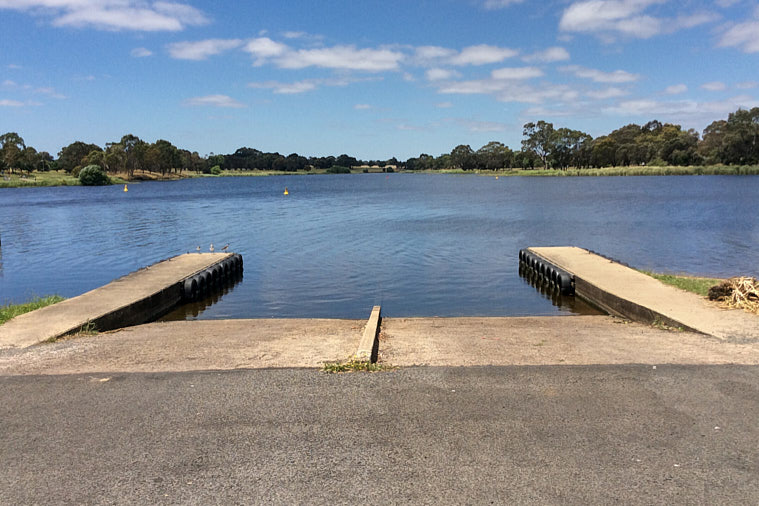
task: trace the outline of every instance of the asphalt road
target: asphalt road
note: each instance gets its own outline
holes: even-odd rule
[[[280,369],[219,372],[0,377],[0,504],[160,504],[341,503],[516,504],[520,503],[759,504],[759,366],[605,366],[420,367],[375,374],[328,375],[312,369]]]

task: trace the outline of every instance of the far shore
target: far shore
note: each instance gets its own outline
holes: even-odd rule
[[[647,176],[728,175],[759,175],[759,166],[716,165],[712,166],[641,166],[571,169],[528,169],[522,168],[491,170],[471,170],[453,169],[410,171],[390,169],[386,172],[382,167],[351,167],[351,174],[375,173],[471,175],[497,177],[512,177],[516,176],[533,177],[582,177],[605,176]],[[187,171],[166,173],[139,171],[131,175],[124,173],[109,174],[112,184],[125,184],[146,181],[169,181],[199,177],[212,178],[237,176],[252,177],[294,175],[318,175],[331,174],[327,169],[314,169],[309,171],[298,171],[292,172],[264,170],[224,170],[219,174],[206,174]],[[0,180],[0,188],[40,187],[55,186],[80,186],[79,180],[68,173],[61,171],[34,171],[27,173],[10,172],[5,171]]]

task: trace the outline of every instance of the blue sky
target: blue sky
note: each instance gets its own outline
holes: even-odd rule
[[[439,155],[462,143],[477,149],[493,139],[519,149],[523,123],[541,119],[599,136],[624,125],[657,119],[700,130],[738,108],[759,106],[759,4],[743,0],[435,0],[241,2],[118,0],[0,0],[0,132],[17,131],[29,145],[54,154],[76,139],[104,146],[130,132],[151,143],[160,138],[201,154],[232,152],[240,147],[317,156],[346,153],[365,159],[406,158],[424,153]]]

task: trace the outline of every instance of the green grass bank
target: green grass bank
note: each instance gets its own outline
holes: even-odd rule
[[[640,271],[664,283],[681,289],[690,292],[706,297],[710,288],[721,283],[724,279],[714,278],[695,277],[684,275],[676,275],[655,273],[648,271]]]
[[[0,325],[17,316],[63,301],[66,298],[56,295],[48,295],[50,296],[36,297],[28,302],[20,304],[7,304],[0,307]]]

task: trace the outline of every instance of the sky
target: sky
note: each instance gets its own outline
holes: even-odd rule
[[[61,148],[77,140],[104,146],[130,132],[151,143],[160,138],[201,155],[231,153],[241,147],[313,156],[348,154],[364,160],[413,157],[425,153],[437,156],[465,143],[476,149],[493,140],[519,150],[524,123],[543,120],[598,136],[630,123],[643,124],[654,119],[701,130],[739,108],[759,107],[759,2],[742,0],[485,0],[286,1],[0,0],[0,132],[17,131],[31,147],[57,155]]]

